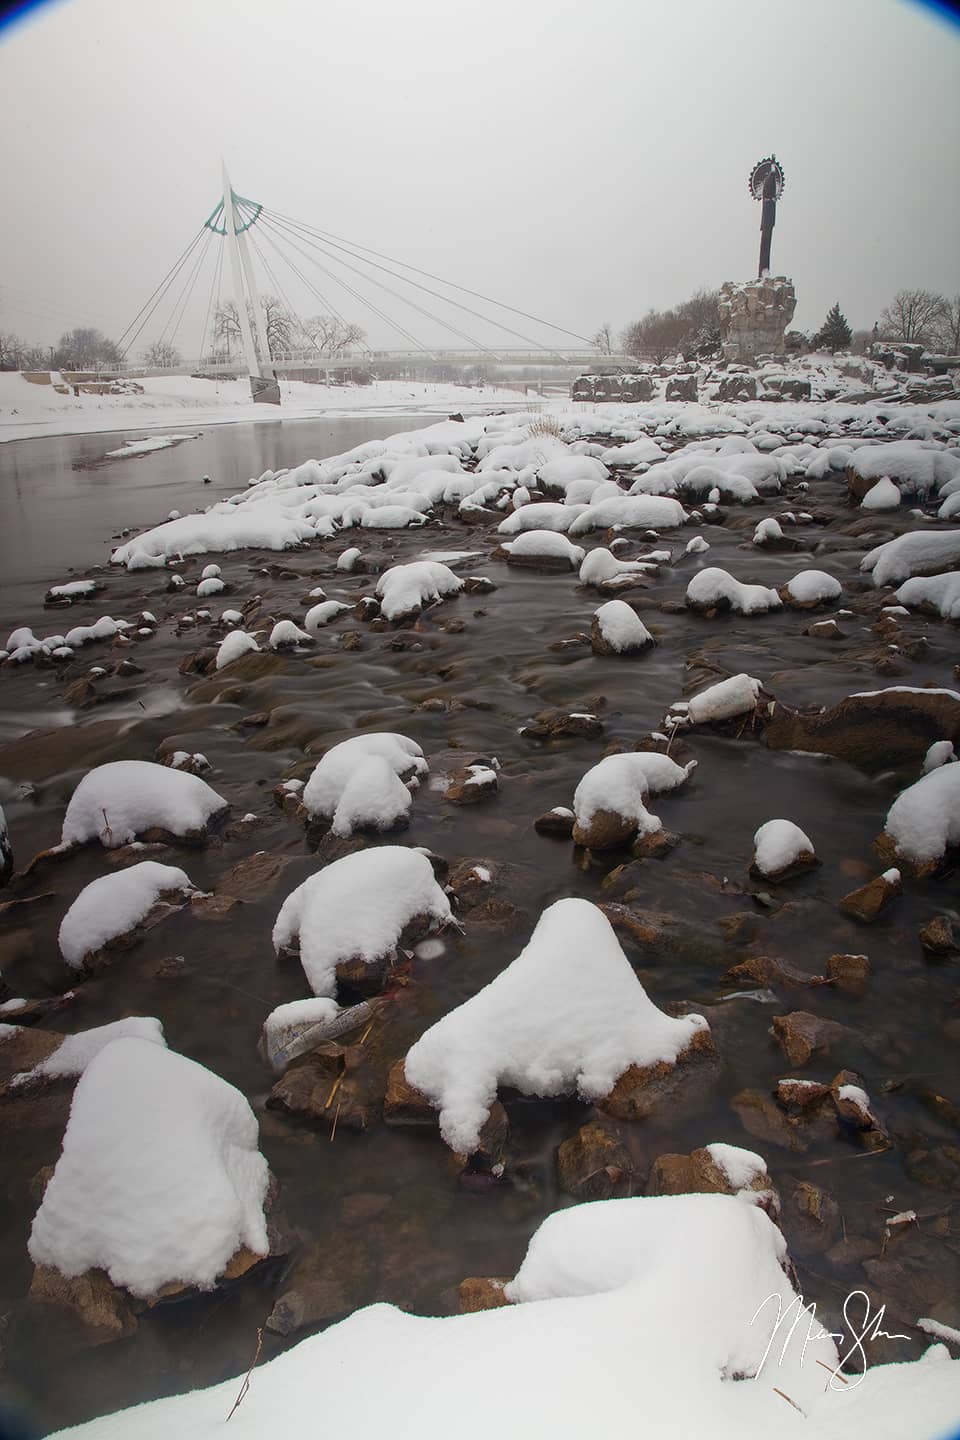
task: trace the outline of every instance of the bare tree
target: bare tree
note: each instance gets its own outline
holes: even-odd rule
[[[283,352],[288,352],[296,348],[296,340],[300,327],[299,321],[285,304],[275,295],[265,294],[259,298],[266,332],[269,358],[273,359]],[[241,348],[242,336],[238,309],[234,300],[220,303],[214,313],[213,336],[229,357]],[[248,317],[251,329],[255,328],[252,308],[248,306]]]
[[[936,328],[934,339],[938,347],[943,353],[955,356],[960,354],[960,293],[950,298],[944,297],[940,316]]]
[[[11,332],[0,332],[0,371],[15,371],[24,368],[23,356],[26,349],[25,343],[15,334]]]
[[[602,354],[609,355],[613,353],[613,342],[612,327],[610,322],[604,322],[591,338],[591,343],[599,349]]]
[[[923,289],[910,289],[898,292],[891,303],[882,313],[880,319],[880,332],[882,337],[889,340],[926,345],[930,343],[941,320],[946,302],[943,297]]]
[[[344,321],[330,314],[318,314],[303,321],[300,327],[300,335],[307,347],[315,348],[319,353],[333,357],[353,349],[361,349],[365,347],[366,335],[362,328],[355,324]]]
[[[62,336],[53,356],[53,362],[59,369],[78,370],[94,369],[98,367],[113,367],[119,364],[121,357],[118,347],[98,330],[92,327],[78,327]]]
[[[649,310],[643,319],[630,326],[623,332],[622,341],[625,352],[641,358],[651,358],[659,365],[669,354],[676,354],[682,343],[685,331],[684,323],[675,310],[661,311]]]
[[[142,351],[140,357],[145,368],[168,368],[183,366],[183,357],[170,341],[156,340]]]

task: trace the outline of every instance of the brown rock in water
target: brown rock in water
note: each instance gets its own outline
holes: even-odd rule
[[[378,994],[384,987],[389,972],[393,951],[391,954],[379,956],[370,961],[360,956],[349,958],[338,963],[335,970],[337,985],[339,989],[349,990],[352,994],[362,997],[367,997]]]
[[[936,916],[919,930],[919,939],[924,950],[929,955],[936,958],[945,958],[960,953],[960,943],[947,916]]]
[[[216,647],[206,647],[190,654],[181,661],[178,667],[178,672],[183,675],[205,675],[211,673],[215,668],[215,664],[218,651]]]
[[[427,1097],[408,1082],[405,1073],[405,1062],[402,1057],[392,1065],[388,1073],[387,1088],[383,1104],[383,1119],[388,1125],[403,1126],[437,1127],[438,1121],[437,1112]]]
[[[662,927],[644,915],[624,905],[604,903],[598,907],[610,923],[618,937],[642,949],[656,948],[663,939]]]
[[[458,1290],[459,1314],[467,1314],[503,1307],[511,1303],[503,1293],[509,1277],[468,1277],[461,1282]]]
[[[756,1090],[745,1089],[734,1096],[730,1103],[744,1128],[749,1134],[762,1141],[779,1145],[793,1151],[807,1150],[809,1142],[801,1132],[799,1120],[785,1114],[768,1095]]]
[[[575,816],[572,810],[562,807],[556,807],[538,817],[534,824],[534,828],[539,834],[555,836],[566,839],[571,837],[575,823]]]
[[[909,1177],[921,1184],[960,1195],[960,1146],[945,1144],[925,1149],[918,1148],[909,1152],[904,1161],[904,1167]]]
[[[346,1314],[351,1307],[346,1298],[342,1286],[334,1280],[318,1280],[296,1286],[279,1297],[265,1323],[266,1328],[273,1333],[286,1336],[308,1326],[318,1324]]]
[[[930,745],[941,738],[960,742],[960,701],[941,691],[890,689],[866,695],[850,695],[832,708],[812,714],[795,713],[778,703],[765,731],[766,744],[773,749],[802,750],[831,755],[870,770],[922,759]]]
[[[574,738],[598,738],[603,735],[604,723],[596,714],[588,712],[568,712],[561,710],[543,711],[519,730],[526,737],[543,739]]]
[[[191,913],[198,918],[212,920],[222,920],[228,917],[233,908],[241,902],[237,897],[227,894],[201,894],[193,897],[190,903]]]
[[[496,771],[485,764],[477,763],[457,770],[451,773],[443,799],[458,804],[473,804],[492,797],[498,793],[499,785]]]
[[[836,1201],[822,1188],[805,1180],[798,1180],[792,1185],[781,1221],[781,1226],[791,1243],[795,1243],[804,1249],[818,1252],[829,1248],[841,1231],[840,1211]]]
[[[863,923],[872,923],[886,906],[891,901],[902,893],[902,884],[897,870],[891,870],[873,879],[865,885],[843,897],[838,903],[840,909]]]
[[[819,867],[820,863],[813,850],[802,850],[787,864],[775,871],[762,871],[757,864],[755,853],[748,872],[756,879],[773,884],[778,884]]]
[[[535,554],[508,551],[502,546],[498,546],[492,553],[491,558],[505,561],[510,565],[546,573],[569,572],[577,567],[574,560],[565,555]]]
[[[571,1137],[560,1145],[557,1154],[558,1180],[563,1190],[581,1200],[599,1200],[627,1197],[631,1192],[636,1173],[632,1159],[619,1134],[599,1122],[585,1124]]]
[[[575,822],[572,832],[572,838],[575,844],[592,850],[607,850],[620,848],[626,845],[636,834],[638,826],[636,819],[623,816],[612,810],[601,809],[594,812],[587,823]]]
[[[378,1115],[370,1080],[361,1073],[350,1073],[345,1064],[347,1053],[341,1046],[328,1042],[292,1063],[271,1091],[266,1103],[269,1108],[279,1109],[327,1125],[362,1131],[368,1129]]]
[[[778,1103],[791,1114],[797,1114],[813,1110],[821,1105],[831,1094],[830,1086],[822,1083],[788,1078],[777,1081],[775,1095]]]
[[[772,1026],[774,1034],[791,1065],[799,1067],[807,1063],[813,1055],[827,1050],[844,1038],[847,1033],[844,1026],[832,1021],[823,1019],[809,1012],[796,1011],[789,1014],[773,1017]]]
[[[49,1307],[60,1313],[59,1319],[67,1319],[74,1343],[86,1346],[94,1346],[118,1340],[133,1333],[137,1328],[136,1312],[129,1296],[124,1291],[113,1285],[104,1271],[95,1268],[75,1277],[66,1277],[54,1268],[42,1265],[35,1267],[28,1297],[31,1306]]]
[[[11,1083],[16,1075],[30,1071],[47,1059],[59,1048],[65,1037],[61,1034],[45,1030],[27,1028],[17,1023],[0,1045],[0,1099],[11,1093],[19,1093],[22,1088],[18,1086],[11,1089]]]
[[[457,901],[461,909],[468,909],[487,900],[490,895],[490,890],[497,868],[492,862],[478,862],[462,861],[450,872],[447,880],[446,889]]]
[[[835,982],[838,989],[849,994],[859,996],[865,993],[870,970],[870,962],[867,956],[858,954],[836,954],[829,957],[827,964],[827,975]]]
[[[802,633],[806,636],[819,639],[832,640],[844,638],[844,633],[833,618],[815,622],[806,628]]]
[[[679,1086],[700,1066],[716,1058],[715,1046],[709,1029],[703,1029],[694,1033],[687,1047],[674,1062],[659,1062],[650,1066],[632,1065],[621,1074],[610,1092],[595,1103],[597,1109],[618,1119],[630,1121],[646,1118],[662,1103],[673,1099]]]
[[[665,859],[680,842],[679,837],[661,828],[651,833],[637,837],[631,844],[631,853],[639,862],[648,859]]]
[[[218,894],[234,897],[241,900],[254,900],[262,897],[271,891],[288,862],[286,858],[266,851],[259,851],[239,861],[217,884]]]
[[[854,1139],[866,1149],[874,1151],[886,1150],[890,1145],[889,1138],[872,1110],[860,1076],[853,1072],[844,1070],[838,1073],[831,1083],[830,1092],[842,1133]]]
[[[732,1195],[746,1191],[765,1197],[764,1207],[775,1219],[779,1209],[779,1201],[769,1176],[766,1172],[755,1174],[747,1187],[737,1187],[722,1167],[715,1161],[707,1148],[703,1147],[688,1154],[665,1154],[657,1157],[651,1170],[647,1191],[647,1195],[674,1195],[692,1193],[715,1193]]]
[[[471,1154],[458,1157],[462,1172],[461,1179],[467,1179],[471,1176],[483,1175],[499,1177],[503,1172],[509,1129],[509,1122],[505,1109],[499,1100],[495,1099],[491,1105],[486,1119],[481,1127],[477,1147]]]

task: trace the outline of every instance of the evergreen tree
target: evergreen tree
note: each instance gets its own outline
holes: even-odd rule
[[[852,332],[837,302],[829,311],[822,328],[814,339],[814,348],[828,349],[832,352],[849,349],[852,338]]]

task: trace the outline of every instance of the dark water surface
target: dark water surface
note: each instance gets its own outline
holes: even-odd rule
[[[0,1229],[0,1313],[7,1313],[8,1382],[46,1429],[244,1372],[277,1295],[311,1279],[337,1280],[350,1308],[383,1299],[422,1313],[448,1313],[464,1275],[512,1275],[536,1226],[569,1198],[557,1190],[554,1150],[590,1113],[579,1104],[512,1103],[507,1182],[478,1191],[463,1186],[441,1141],[376,1125],[364,1134],[325,1131],[263,1107],[272,1081],[255,1048],[267,1010],[308,993],[299,964],[275,960],[269,935],[282,899],[318,865],[297,822],[277,809],[270,791],[281,778],[308,776],[319,752],[359,730],[396,729],[421,743],[435,775],[482,754],[502,763],[501,794],[490,803],[460,809],[429,784],[417,793],[404,843],[427,846],[448,860],[488,863],[507,919],[470,919],[437,959],[414,960],[379,1044],[384,1067],[436,1019],[497,975],[524,945],[541,910],[558,897],[623,898],[603,882],[622,854],[588,866],[570,844],[537,836],[534,817],[571,799],[576,783],[612,739],[628,744],[660,726],[667,705],[710,680],[745,668],[787,703],[824,704],[889,683],[875,673],[877,596],[857,574],[868,539],[852,534],[839,478],[801,502],[824,513],[804,544],[834,532],[840,543],[813,561],[844,583],[844,641],[820,641],[801,634],[815,616],[802,612],[708,620],[663,611],[702,564],[724,565],[744,580],[778,585],[802,568],[803,557],[742,549],[758,519],[798,506],[787,494],[701,530],[712,550],[683,559],[689,529],[659,541],[675,558],[635,599],[660,644],[643,658],[619,659],[548,647],[587,629],[599,598],[568,575],[529,573],[491,559],[493,531],[452,518],[415,533],[362,532],[281,556],[248,552],[189,560],[183,599],[166,592],[166,572],[105,572],[106,593],[64,612],[41,609],[45,587],[107,559],[110,535],[231,494],[262,471],[425,423],[412,418],[225,428],[147,458],[76,470],[124,441],[101,435],[0,446],[0,516],[4,552],[0,631],[25,622],[44,635],[108,614],[129,619],[147,607],[161,620],[157,634],[130,651],[143,670],[123,698],[78,711],[63,702],[67,683],[117,652],[93,645],[65,673],[28,666],[0,671],[0,790],[20,863],[58,840],[65,802],[85,770],[105,760],[200,749],[213,764],[205,777],[233,806],[231,826],[206,850],[156,852],[209,891],[244,857],[263,850],[285,862],[278,880],[218,921],[181,910],[79,989],[75,1003],[44,1024],[71,1032],[131,1014],[159,1016],[171,1047],[205,1064],[246,1093],[261,1122],[261,1143],[301,1242],[284,1273],[277,1267],[217,1293],[148,1311],[131,1340],[71,1353],[24,1300],[32,1272],[25,1246],[38,1195],[30,1179],[58,1156],[70,1092],[8,1102],[1,1113],[7,1217]],[[865,929],[835,908],[839,897],[883,868],[872,846],[890,802],[912,773],[869,775],[839,761],[770,751],[754,739],[703,732],[688,740],[698,767],[690,783],[652,805],[680,842],[664,861],[646,861],[633,873],[634,905],[664,918],[663,949],[628,953],[657,1004],[688,1003],[710,1016],[723,1064],[711,1092],[622,1131],[643,1176],[656,1156],[722,1140],[761,1152],[784,1199],[784,1226],[806,1295],[828,1307],[864,1281],[861,1255],[881,1256],[886,1214],[912,1207],[941,1226],[938,1236],[900,1238],[887,1295],[900,1320],[931,1313],[956,1264],[955,1199],[907,1157],[958,1143],[953,1124],[924,1097],[928,1087],[958,1106],[956,967],[929,965],[916,937],[921,924],[958,900],[952,881],[911,883],[888,919]],[[189,652],[220,637],[205,624],[178,635],[176,622],[207,559],[216,559],[233,590],[210,605],[213,614],[259,594],[258,628],[285,614],[302,621],[304,596],[316,584],[349,603],[373,591],[374,575],[339,575],[335,556],[357,542],[376,569],[438,549],[478,550],[463,572],[491,576],[496,593],[456,598],[423,616],[414,630],[375,631],[348,615],[303,656],[252,656],[218,676],[182,676],[176,667]],[[828,1081],[842,1065],[859,1071],[896,1144],[871,1156],[818,1127],[799,1149],[747,1130],[730,1100],[745,1088],[765,1094],[792,1069],[768,1033],[771,1014],[808,1009],[850,1027],[840,1051],[805,1066],[802,1077]],[[52,893],[28,918],[0,920],[0,966],[15,995],[58,994],[70,984],[55,941],[60,920],[82,886],[106,870],[104,854],[90,847],[38,875],[25,894]],[[758,886],[747,876],[755,828],[778,815],[796,821],[814,840],[822,867],[782,886]],[[733,998],[724,971],[752,954],[772,954],[802,977],[771,996]],[[931,641],[899,683],[951,685],[955,631],[913,618],[903,628]],[[523,723],[550,706],[601,713],[603,739],[538,742],[519,735]],[[869,953],[873,972],[864,998],[805,984],[835,952]],[[803,1181],[824,1188],[841,1218],[819,1229],[802,1213]],[[903,1273],[927,1288],[913,1316]],[[263,729],[237,728],[243,715],[270,712]],[[177,979],[157,970],[172,955],[185,957]],[[863,1242],[861,1254],[837,1252],[842,1236]],[[294,1342],[265,1335],[264,1357]],[[344,631],[360,634],[358,651],[339,648]],[[751,895],[770,891],[770,909]]]

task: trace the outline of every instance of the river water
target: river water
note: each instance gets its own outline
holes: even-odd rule
[[[569,804],[577,781],[613,739],[627,744],[658,727],[669,704],[709,678],[746,669],[787,703],[832,704],[850,691],[879,688],[870,629],[879,601],[856,576],[864,538],[851,536],[840,480],[825,482],[816,542],[829,533],[834,543],[816,562],[841,577],[851,614],[842,643],[802,636],[810,617],[791,613],[702,621],[679,611],[690,568],[667,569],[636,599],[659,645],[638,661],[550,647],[588,629],[597,600],[569,576],[516,570],[491,557],[495,536],[454,517],[420,532],[372,532],[360,541],[374,569],[441,549],[476,551],[467,573],[490,575],[495,593],[459,597],[424,616],[413,631],[373,631],[351,619],[322,636],[312,656],[255,656],[212,678],[179,674],[183,657],[210,639],[207,626],[177,631],[183,601],[167,592],[165,572],[97,571],[106,593],[68,611],[42,610],[46,586],[105,563],[115,536],[238,491],[251,476],[425,423],[411,417],[228,427],[137,460],[100,462],[124,437],[86,436],[0,446],[0,523],[4,555],[0,629],[30,623],[38,634],[149,608],[162,623],[134,653],[143,672],[109,703],[76,709],[64,700],[66,684],[112,652],[95,645],[64,675],[31,666],[0,670],[0,790],[20,863],[58,840],[64,805],[81,775],[94,764],[183,748],[209,757],[208,781],[232,804],[233,821],[219,841],[202,850],[157,853],[212,891],[239,862],[265,850],[282,868],[220,920],[179,911],[78,990],[72,1005],[42,1023],[67,1033],[135,1013],[160,1017],[170,1045],[237,1085],[249,1099],[298,1244],[288,1261],[214,1294],[155,1307],[129,1340],[78,1352],[24,1299],[31,1279],[25,1243],[37,1201],[36,1173],[57,1160],[70,1093],[7,1102],[1,1113],[9,1216],[0,1230],[0,1313],[7,1313],[8,1389],[44,1430],[244,1372],[276,1297],[292,1286],[325,1279],[341,1287],[344,1310],[382,1299],[422,1313],[449,1313],[465,1275],[512,1275],[541,1219],[570,1200],[556,1186],[555,1147],[589,1115],[586,1106],[512,1101],[507,1182],[478,1188],[462,1184],[440,1140],[376,1125],[363,1134],[317,1127],[264,1107],[272,1080],[255,1047],[267,1011],[308,991],[298,964],[275,960],[269,936],[282,898],[317,867],[300,825],[272,802],[278,780],[309,775],[318,753],[359,730],[396,729],[421,743],[435,775],[480,755],[500,761],[501,795],[487,804],[462,809],[424,785],[401,841],[490,868],[499,907],[470,916],[441,956],[411,961],[376,1058],[385,1069],[431,1022],[489,982],[523,947],[542,908],[563,895],[622,899],[611,871],[624,855],[587,865],[570,843],[539,837],[531,822],[549,807]],[[663,926],[663,946],[628,954],[659,1006],[690,1004],[710,1017],[724,1065],[710,1092],[622,1130],[642,1179],[656,1156],[722,1140],[761,1151],[784,1198],[784,1226],[805,1292],[829,1307],[864,1279],[858,1261],[883,1254],[883,1219],[894,1208],[944,1214],[944,1189],[921,1181],[905,1157],[941,1149],[954,1133],[923,1096],[932,1087],[960,1104],[948,1003],[956,973],[926,964],[915,935],[945,901],[942,885],[913,885],[890,917],[867,931],[836,909],[836,900],[881,868],[871,847],[903,776],[864,773],[838,761],[771,751],[745,737],[712,733],[690,741],[699,768],[690,783],[655,806],[680,843],[667,859],[633,867],[633,903]],[[759,1134],[744,1122],[743,1091],[764,1097],[791,1068],[769,1034],[770,1014],[806,1008],[849,1027],[841,1054],[802,1072],[828,1081],[841,1064],[859,1071],[898,1144],[871,1156],[816,1128],[796,1149],[783,1133]],[[50,897],[0,922],[0,967],[15,996],[59,995],[70,983],[55,943],[60,920],[81,887],[104,871],[104,855],[89,848],[40,874],[24,893]],[[374,578],[335,571],[343,540],[282,556],[249,552],[219,557],[234,606],[260,595],[259,625],[285,614],[302,620],[304,595],[316,585],[351,603],[374,588]],[[872,981],[861,999],[800,983],[779,994],[733,994],[723,972],[750,954],[771,954],[806,977],[822,974],[828,956],[869,950]],[[755,828],[775,815],[792,819],[814,838],[823,866],[758,903],[747,873]],[[790,504],[782,498],[703,530],[711,561],[753,581],[778,585],[799,569],[797,554],[741,553],[757,520]],[[603,739],[538,742],[519,734],[524,722],[547,707],[597,711],[605,722]],[[937,625],[903,683],[949,683],[950,637]],[[829,1227],[812,1224],[802,1206],[813,1183],[838,1207]],[[265,1334],[264,1358],[294,1342]],[[251,712],[270,713],[262,728],[238,725]],[[340,648],[343,628],[358,632],[359,649]],[[207,556],[183,568],[194,582]]]

